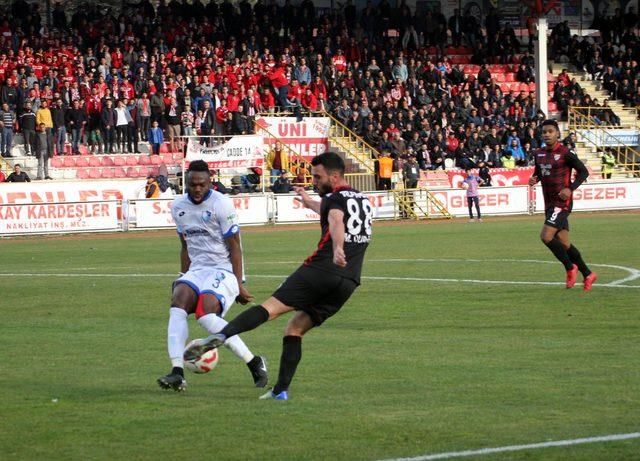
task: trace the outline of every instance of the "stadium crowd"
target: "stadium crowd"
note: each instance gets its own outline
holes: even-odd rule
[[[52,28],[42,23],[38,5],[17,0],[0,22],[0,122],[2,126],[1,155],[10,157],[14,132],[22,131],[26,154],[48,157],[65,153],[65,141],[71,140],[71,153],[78,154],[81,145],[87,145],[92,153],[139,152],[139,142],[149,142],[153,154],[166,139],[172,152],[180,149],[179,135],[241,134],[253,132],[256,113],[279,111],[326,111],[379,151],[395,159],[415,157],[421,169],[480,166],[511,168],[532,163],[532,151],[541,145],[539,123],[545,118],[532,91],[503,91],[491,71],[491,64],[500,64],[524,85],[535,81],[530,45],[521,44],[513,28],[504,25],[495,9],[481,19],[456,12],[450,19],[438,12],[416,13],[403,3],[393,9],[386,0],[358,11],[350,0],[341,12],[321,15],[310,0],[294,5],[288,0],[281,6],[259,2],[252,7],[247,0],[237,3],[161,2],[156,10],[148,0],[126,4],[118,17],[89,2],[69,16],[60,4],[54,5]],[[555,82],[553,99],[564,112],[569,104],[596,105],[576,81],[563,74]],[[586,48],[582,42],[554,29],[553,54]],[[606,45],[595,45],[588,63],[590,72],[610,63]],[[633,41],[633,48],[626,47],[625,56],[635,56],[638,50],[636,38],[623,35],[620,42]],[[452,63],[454,56],[463,56],[464,63]],[[401,159],[393,167],[402,168]]]

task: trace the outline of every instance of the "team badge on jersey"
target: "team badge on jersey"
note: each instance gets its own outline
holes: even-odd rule
[[[554,156],[554,160],[557,161],[560,159],[561,155],[559,154],[555,154]]]
[[[204,222],[208,222],[211,221],[212,217],[212,212],[208,210],[202,212],[202,219]]]

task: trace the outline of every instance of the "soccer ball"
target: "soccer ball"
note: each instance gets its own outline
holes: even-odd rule
[[[207,373],[211,371],[216,367],[218,363],[219,357],[218,349],[213,349],[206,352],[199,357],[193,360],[185,362],[185,367],[190,371],[197,374]]]

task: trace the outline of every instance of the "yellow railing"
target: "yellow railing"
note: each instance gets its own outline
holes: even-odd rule
[[[300,154],[293,149],[287,144],[264,127],[260,127],[259,129],[269,140],[265,148],[265,166],[262,177],[264,183],[271,179],[270,170],[268,169],[266,160],[270,150],[274,147],[275,143],[279,143],[284,149],[286,151],[289,158],[289,171],[292,172],[292,160],[294,159],[300,165],[307,165],[308,161]],[[307,176],[304,183],[297,183],[294,185],[307,186],[311,184],[311,177]],[[268,184],[265,183],[264,185],[268,189]]]
[[[432,218],[435,213],[447,219],[451,219],[452,217],[447,208],[426,188],[415,188],[413,189],[394,189],[389,191],[395,198],[394,202],[395,204],[394,215],[395,219],[414,219],[416,220],[428,218]]]
[[[584,107],[580,106],[570,106],[568,109],[568,113],[569,129],[589,129],[594,125],[601,128],[610,129],[636,128],[635,122],[632,124],[625,124],[621,121],[620,125],[609,124],[605,123],[607,111],[611,113],[613,117],[618,117],[617,116],[611,107],[594,107],[588,106]],[[637,110],[633,109],[635,113],[637,120]],[[600,122],[599,124],[596,119]]]
[[[569,107],[569,129],[573,131],[580,131],[581,138],[598,149],[609,148],[616,158],[616,165],[624,168],[635,176],[640,176],[640,151],[636,148],[628,145],[613,132],[612,129],[622,127],[618,126],[614,127],[599,125],[590,117],[588,112],[582,112],[584,108],[574,107]]]
[[[12,172],[12,168],[10,164],[2,157],[0,157],[0,171],[4,172],[7,177]]]

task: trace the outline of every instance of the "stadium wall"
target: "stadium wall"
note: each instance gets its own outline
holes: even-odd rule
[[[50,182],[4,184],[0,189],[0,236],[86,232],[139,230],[174,227],[171,217],[172,196],[155,199],[144,199],[144,181],[105,181],[75,182]],[[292,195],[269,194],[231,196],[242,225],[280,224],[318,221],[318,216],[309,210],[302,208]],[[640,180],[621,181],[606,181],[583,184],[574,194],[574,211],[640,209]],[[544,206],[540,187],[530,188],[526,186],[480,188],[480,202],[484,215],[518,215],[544,212]],[[446,206],[454,218],[467,216],[466,191],[455,188],[433,188],[430,193]],[[393,219],[398,212],[394,194],[379,191],[366,193],[372,203],[375,219]],[[425,192],[414,192],[416,202],[438,217],[437,211],[428,206]]]

